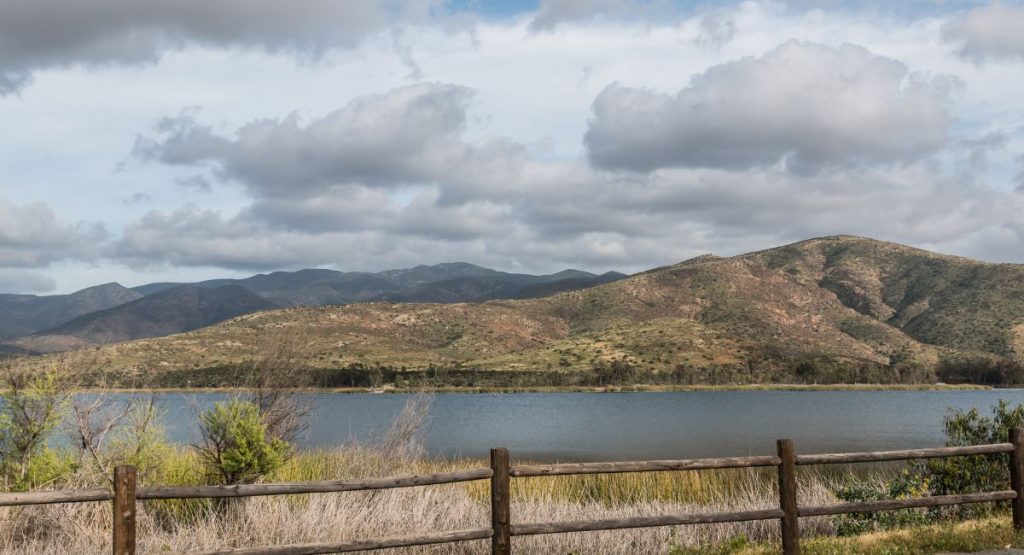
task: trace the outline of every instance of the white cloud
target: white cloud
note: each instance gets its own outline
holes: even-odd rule
[[[43,267],[57,261],[69,259],[89,260],[97,257],[106,233],[99,224],[78,223],[74,224],[60,221],[46,204],[40,202],[18,205],[0,198],[0,268],[34,268]]]
[[[1002,60],[1011,59],[1024,60],[1024,6],[1012,5],[997,1],[987,5],[969,10],[965,15],[949,23],[943,30],[943,36],[946,41],[957,45],[957,51],[960,55],[977,63],[982,63],[988,60]]]
[[[468,102],[473,93],[465,87],[429,83],[398,88],[382,94],[362,96],[325,116],[305,125],[296,113],[277,120],[264,119],[251,122],[239,128],[233,137],[218,136],[211,127],[198,124],[191,115],[164,119],[157,126],[158,138],[139,137],[135,147],[136,156],[176,165],[193,165],[209,162],[215,165],[220,176],[242,182],[260,196],[297,196],[341,184],[392,186],[464,180],[492,172],[495,164],[514,164],[522,149],[508,142],[494,141],[477,146],[467,145],[460,137],[466,126]]]
[[[649,171],[664,167],[703,167],[736,168],[767,167],[782,162],[796,174],[814,174],[823,168],[914,162],[946,145],[951,117],[945,101],[960,84],[955,77],[912,74],[904,63],[872,53],[863,47],[847,44],[838,48],[791,41],[757,58],[747,58],[711,67],[674,95],[612,84],[594,101],[594,114],[585,138],[590,160],[601,168]]]
[[[1,249],[10,270],[55,273],[63,291],[111,280],[145,281],[197,279],[308,265],[372,270],[461,259],[503,269],[546,272],[564,268],[640,270],[706,252],[732,254],[817,235],[856,233],[989,260],[1020,260],[1024,247],[1019,221],[1024,194],[1013,192],[1024,133],[1024,100],[1017,92],[1020,70],[1015,63],[976,64],[943,46],[942,24],[958,16],[941,5],[918,19],[886,9],[802,9],[768,1],[684,8],[669,2],[544,3],[539,13],[478,19],[472,41],[454,33],[431,11],[358,25],[334,37],[301,30],[318,24],[307,9],[276,30],[266,14],[249,14],[207,30],[198,23],[146,26],[126,11],[127,22],[81,20],[81,37],[60,17],[55,22],[69,40],[22,52],[0,49],[0,68],[25,68],[36,83],[0,100],[0,194],[20,209],[40,199],[50,208],[54,230],[71,230],[73,247],[45,248],[25,239],[17,256]],[[582,138],[604,124],[602,167],[592,165]],[[301,3],[330,23],[329,9],[364,9],[364,5]],[[128,28],[137,30],[139,58],[119,58]],[[628,124],[649,108],[656,115],[648,128]],[[112,235],[90,235],[95,227],[80,220],[102,220]],[[139,164],[128,154],[139,131],[138,153],[152,162]],[[696,119],[679,116],[686,104],[702,107]],[[604,101],[621,119],[593,112]],[[291,31],[320,43],[289,43]],[[133,195],[150,199],[144,204],[124,204]],[[110,50],[89,45],[101,35]],[[551,26],[537,29],[546,8]],[[147,128],[168,114],[161,129]]]

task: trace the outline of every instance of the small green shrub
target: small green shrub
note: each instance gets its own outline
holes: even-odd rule
[[[109,444],[105,450],[109,453],[106,458],[109,462],[107,474],[111,473],[113,466],[119,464],[128,464],[136,467],[141,480],[147,481],[156,478],[165,461],[175,453],[175,447],[168,442],[162,422],[163,415],[152,398],[147,402],[129,408],[126,425],[109,439]]]
[[[854,479],[836,491],[836,496],[841,500],[847,502],[864,502],[915,497],[924,497],[929,495],[930,486],[928,478],[913,469],[907,468],[889,480]],[[933,512],[927,512],[920,509],[906,509],[894,511],[885,511],[870,513],[855,513],[834,516],[833,521],[838,535],[847,536],[924,524],[934,521],[938,515]]]
[[[15,485],[15,489],[24,490],[29,490],[46,487],[62,481],[74,474],[78,467],[76,458],[70,451],[43,448],[29,458],[24,477]]]
[[[924,470],[930,480],[932,493],[936,495],[948,495],[1003,490],[1009,487],[1009,472],[1007,454],[997,455],[933,459],[924,465]],[[1024,404],[1012,408],[1006,400],[1001,400],[993,408],[991,417],[982,416],[976,408],[965,411],[951,410],[944,420],[947,446],[965,446],[1006,442],[1010,429],[1024,427]],[[961,517],[973,517],[991,513],[993,508],[991,504],[960,505],[951,510]]]
[[[50,466],[50,456],[46,452],[46,444],[51,435],[64,418],[69,396],[66,386],[54,372],[35,374],[4,367],[0,382],[0,479],[7,490],[23,490],[50,480],[46,477],[32,474]]]
[[[223,484],[251,483],[280,467],[292,453],[289,443],[281,439],[268,437],[266,426],[257,407],[254,403],[236,399],[216,404],[210,409],[201,414],[200,421],[203,443],[197,447],[198,454],[205,467],[210,478]]]

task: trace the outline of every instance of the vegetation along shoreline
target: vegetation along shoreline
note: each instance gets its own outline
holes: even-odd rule
[[[308,387],[289,388],[289,391],[315,393],[360,394],[399,394],[478,393],[483,394],[500,393],[504,394],[525,393],[651,393],[696,392],[787,391],[791,392],[814,391],[986,391],[1016,388],[968,384],[765,384],[739,385],[691,385],[687,386],[637,384],[621,386],[582,387],[577,386],[525,387],[416,387],[406,388],[386,387],[378,388],[356,387],[336,387],[330,388]],[[148,393],[245,393],[252,390],[244,387],[153,387],[85,387],[77,390],[83,392]]]

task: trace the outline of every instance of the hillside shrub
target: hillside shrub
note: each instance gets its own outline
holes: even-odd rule
[[[941,361],[936,370],[937,380],[947,383],[964,383],[994,386],[1000,386],[1024,384],[1024,364],[1005,358],[975,357],[973,358],[950,358]]]
[[[615,360],[609,363],[603,363],[595,365],[592,369],[592,381],[593,385],[605,386],[606,385],[620,385],[634,383],[637,375],[637,368],[628,362]]]

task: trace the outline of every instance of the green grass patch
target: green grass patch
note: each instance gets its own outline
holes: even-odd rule
[[[962,522],[948,522],[893,531],[838,538],[829,537],[807,538],[800,541],[801,551],[804,555],[836,555],[849,554],[872,555],[923,555],[944,552],[966,552],[1024,546],[1024,535],[1014,532],[1008,514],[992,518]],[[671,555],[774,555],[780,551],[777,543],[753,543],[740,536],[724,543],[697,548],[673,547]]]

